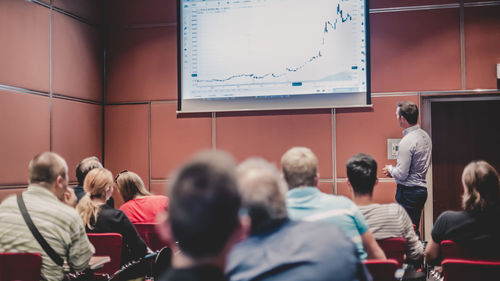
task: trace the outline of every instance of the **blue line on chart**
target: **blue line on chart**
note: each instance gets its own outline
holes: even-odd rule
[[[256,79],[263,79],[270,76],[274,78],[278,78],[285,75],[289,72],[296,72],[304,67],[308,64],[318,59],[323,55],[320,49],[317,54],[313,56],[300,65],[295,67],[285,67],[286,72],[278,73],[270,73],[259,75],[253,73],[249,74],[239,74],[235,75],[222,79],[214,79],[202,80],[200,79],[194,81],[196,82],[225,82],[234,79],[238,78],[245,77]],[[322,45],[326,44],[325,43],[325,36],[329,31],[329,27],[336,31],[339,18],[337,18],[332,22],[328,20],[324,24],[324,29],[322,41]],[[340,3],[337,6],[337,13],[340,17],[341,23],[344,23],[348,21],[352,20],[351,14],[347,13],[344,18],[344,11],[340,7]],[[197,77],[199,74],[192,74],[192,77]]]

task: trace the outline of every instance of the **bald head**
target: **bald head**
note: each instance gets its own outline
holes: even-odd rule
[[[62,157],[55,153],[51,152],[45,152],[36,156],[30,161],[29,168],[29,184],[38,184],[42,185],[47,186],[54,184],[58,176],[60,176],[66,180],[68,170],[66,162]]]

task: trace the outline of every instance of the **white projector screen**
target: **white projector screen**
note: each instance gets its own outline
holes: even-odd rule
[[[178,112],[203,112],[348,107],[370,105],[369,56],[367,0],[178,0]]]

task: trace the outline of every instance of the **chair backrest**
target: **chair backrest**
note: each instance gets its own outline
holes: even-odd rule
[[[385,254],[388,259],[394,259],[399,263],[397,264],[401,267],[404,261],[404,256],[406,252],[407,242],[405,238],[401,238],[397,237],[399,238],[390,238],[379,240],[377,240],[378,243],[380,247],[381,247]]]
[[[447,259],[448,258],[463,258],[465,257],[463,251],[457,243],[451,240],[442,240],[440,244],[440,248],[443,258]]]
[[[500,280],[500,261],[484,261],[476,260],[454,259],[444,259],[441,265],[443,269],[444,281],[468,281],[473,280],[477,281],[488,280]]]
[[[36,281],[40,280],[42,263],[42,259],[41,254],[37,253],[0,253],[0,280],[3,281],[11,280],[32,281]]]
[[[109,263],[104,264],[104,266],[96,271],[98,273],[106,273],[111,275],[117,271],[120,267],[120,263],[122,251],[122,235],[118,233],[87,233],[90,242],[94,245],[96,251],[95,254],[97,256],[109,256],[111,260]]]
[[[163,242],[160,238],[156,231],[156,223],[135,223],[134,226],[135,226],[137,231],[146,244],[151,250],[156,251],[168,246],[167,243]]]
[[[381,260],[374,259],[370,260],[363,261],[363,262],[367,268],[371,275],[374,281],[396,281],[395,274],[396,269],[397,270],[398,266],[398,262],[393,259]]]

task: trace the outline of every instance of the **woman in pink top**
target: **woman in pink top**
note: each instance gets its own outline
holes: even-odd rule
[[[121,194],[125,202],[119,209],[125,213],[132,223],[154,223],[156,218],[157,214],[165,210],[168,206],[169,198],[162,195],[153,195],[147,191],[142,180],[136,173],[125,170],[116,176],[115,182],[117,187]]]

